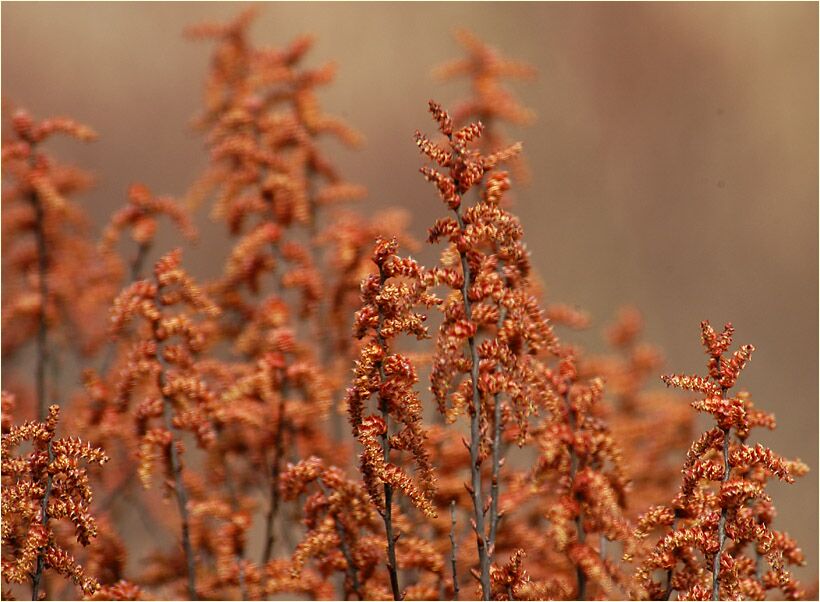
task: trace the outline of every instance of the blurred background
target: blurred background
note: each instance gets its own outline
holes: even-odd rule
[[[780,516],[775,523],[799,539],[809,564],[796,575],[810,584],[817,575],[818,507],[818,10],[816,3],[308,3],[267,3],[253,28],[255,42],[276,47],[305,32],[319,38],[307,64],[339,63],[338,78],[320,96],[328,112],[346,118],[367,137],[362,151],[341,151],[334,157],[349,179],[369,187],[366,211],[399,204],[413,211],[412,231],[421,237],[442,209],[435,193],[416,171],[423,162],[411,137],[415,129],[435,130],[425,108],[430,97],[446,104],[468,95],[466,84],[436,82],[430,68],[461,53],[451,34],[455,26],[466,26],[508,56],[528,61],[539,70],[539,79],[514,88],[539,117],[534,126],[510,132],[523,142],[533,181],[517,192],[517,205],[535,265],[545,281],[549,297],[588,309],[598,326],[611,320],[620,305],[635,304],[644,314],[648,340],[664,348],[669,370],[691,373],[705,371],[698,333],[701,319],[735,323],[738,343],[753,343],[758,350],[741,380],[761,408],[777,412],[778,430],[760,437],[782,455],[803,458],[814,470],[796,486],[772,486]],[[246,6],[242,3],[35,3],[2,4],[2,100],[30,109],[37,118],[65,113],[94,127],[101,136],[95,144],[54,143],[55,154],[94,172],[99,180],[85,202],[100,226],[123,201],[128,184],[140,180],[155,192],[182,195],[207,163],[202,141],[188,124],[200,105],[210,46],[182,39],[183,26],[205,19],[228,19]],[[198,216],[203,241],[185,255],[195,275],[212,276],[227,252],[222,225],[210,224],[204,210]],[[594,332],[577,338],[593,350],[602,346]]]

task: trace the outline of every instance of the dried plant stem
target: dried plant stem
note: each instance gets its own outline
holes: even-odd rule
[[[578,588],[577,597],[578,600],[584,600],[586,592],[586,575],[580,566],[576,566],[576,575]],[[570,487],[574,488],[575,479],[578,469],[579,460],[572,444],[569,449],[570,457]],[[569,397],[570,384],[568,381],[564,398],[570,426],[571,430],[574,434],[577,426],[576,419],[572,409]],[[578,542],[582,544],[585,543],[586,535],[583,524],[583,517],[580,511],[575,520]]]
[[[472,397],[473,405],[470,415],[470,447],[471,497],[473,502],[476,538],[480,569],[480,582],[482,590],[482,600],[489,600],[490,592],[489,559],[487,547],[482,496],[482,483],[480,451],[480,433],[481,395],[478,387],[479,367],[479,360],[474,336],[470,336],[468,340],[471,362]],[[466,320],[470,322],[472,313],[469,297],[469,288],[473,278],[465,251],[459,250],[463,277],[462,290],[462,299],[464,306]],[[459,206],[454,212],[460,231],[465,233],[465,227]]]
[[[393,496],[393,487],[388,483],[384,482],[385,507],[383,518],[386,532],[387,544],[387,567],[390,579],[392,594],[395,601],[404,599],[399,588],[395,544],[397,537],[394,533],[392,516]],[[386,399],[379,395],[379,405],[381,414],[387,428],[380,436],[385,465],[389,463],[390,459],[389,422],[389,409]],[[378,324],[376,328],[376,337],[379,345],[387,354],[387,344],[381,332],[383,317],[380,312]],[[380,382],[385,382],[384,368],[381,359],[378,363],[378,370]],[[384,288],[386,277],[382,268],[380,266],[380,288]]]
[[[343,525],[339,522],[336,516],[333,516],[334,524],[340,543],[340,549],[346,562],[347,567],[346,571],[352,587],[359,600],[364,600],[360,585],[356,568],[352,555],[345,539],[345,533]],[[318,479],[317,482],[322,492],[326,498],[330,496],[329,492],[321,479]]]
[[[45,212],[41,201],[36,193],[32,192],[30,200],[35,212],[37,253],[38,265],[38,282],[40,302],[38,327],[36,343],[37,347],[36,382],[38,420],[42,422],[46,419],[47,410],[46,369],[49,357],[48,346],[48,335],[46,315],[48,298],[47,272],[48,268],[47,245],[45,230]],[[32,576],[32,600],[38,600],[45,561],[42,550],[38,550],[35,572]],[[52,475],[46,470],[46,489],[43,497],[41,509],[41,523],[46,526],[48,520],[48,503],[52,486]],[[52,446],[50,440],[47,447],[49,466],[53,460]]]
[[[667,570],[666,577],[666,588],[663,599],[665,600],[669,600],[671,596],[673,589],[672,585],[673,569],[671,568]],[[672,531],[675,531],[677,527],[678,518],[676,514],[673,520],[671,527]]]
[[[36,341],[37,356],[36,371],[36,390],[38,407],[37,412],[38,420],[42,422],[46,419],[47,410],[46,369],[49,359],[47,323],[48,286],[47,279],[48,266],[47,245],[45,230],[45,213],[43,205],[36,192],[32,192],[29,199],[35,213],[38,277],[39,298],[40,304],[37,336]]]
[[[450,504],[451,527],[449,536],[451,547],[451,553],[450,557],[452,573],[453,593],[453,600],[459,600],[459,585],[457,573],[457,544],[455,535],[456,523],[456,503],[453,499]]]
[[[169,448],[170,461],[175,483],[176,495],[181,521],[182,542],[186,557],[188,584],[188,593],[191,600],[196,600],[195,571],[195,562],[194,555],[190,540],[189,527],[189,519],[187,507],[187,493],[182,480],[181,465],[176,444],[176,440],[172,438]],[[166,429],[173,433],[174,429],[172,422],[170,404],[169,400],[165,399],[163,413]]]
[[[223,461],[225,480],[225,484],[228,494],[233,512],[238,513],[240,509],[239,501],[230,468],[227,453],[223,457]],[[245,582],[244,565],[244,545],[243,548],[235,554],[238,571],[238,583],[240,591],[240,596],[242,600],[248,600],[248,595]],[[221,433],[221,429],[218,429],[218,433]]]
[[[269,472],[270,476],[270,504],[266,519],[266,541],[261,564],[265,564],[270,560],[275,543],[275,522],[280,505],[280,495],[279,486],[282,458],[284,450],[284,433],[287,425],[286,416],[286,396],[288,392],[287,384],[284,384],[280,392],[277,427],[275,435],[273,462]]]
[[[38,550],[35,568],[35,572],[32,576],[32,601],[39,600],[41,583],[45,565],[45,560],[42,549]],[[47,467],[46,472],[46,486],[42,501],[41,510],[41,523],[44,527],[49,520],[48,513],[48,504],[52,488],[52,476]],[[48,462],[49,466],[53,463],[54,457],[51,440],[47,443]]]
[[[500,519],[499,508],[499,476],[502,463],[501,436],[501,401],[500,396],[497,392],[494,396],[494,412],[491,487],[491,496],[489,512],[489,519],[490,523],[489,528],[488,552],[490,563],[494,554],[498,523]],[[499,319],[498,325],[499,331],[507,317],[506,308],[502,313]]]
[[[175,484],[175,491],[181,523],[181,537],[187,565],[187,584],[189,599],[197,600],[196,590],[195,559],[190,539],[189,526],[189,517],[187,505],[187,492],[183,482],[181,461],[173,434],[175,430],[172,419],[172,401],[164,393],[166,386],[165,376],[168,366],[163,354],[164,350],[162,344],[157,342],[156,359],[160,364],[161,370],[158,376],[158,385],[163,398],[163,416],[165,428],[172,436],[169,448],[169,457]],[[158,307],[162,305],[158,287],[156,301]],[[155,324],[154,329],[154,339],[160,341]]]
[[[719,600],[719,593],[720,585],[719,581],[720,563],[721,556],[725,541],[726,535],[725,531],[727,512],[725,505],[721,510],[718,526],[718,548],[713,563],[712,594],[712,600]],[[724,484],[730,479],[729,450],[729,446],[731,427],[727,430],[723,430],[723,457],[724,473],[722,481]],[[727,392],[724,388],[723,395]]]

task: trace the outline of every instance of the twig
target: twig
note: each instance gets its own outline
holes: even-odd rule
[[[44,527],[49,520],[48,511],[48,503],[52,488],[52,476],[50,470],[51,465],[54,460],[52,445],[53,437],[49,439],[47,446],[48,460],[48,465],[46,469],[46,487],[41,506],[41,523]],[[37,555],[35,572],[32,576],[32,601],[39,600],[41,582],[45,565],[45,559],[42,548],[40,548]]]
[[[569,397],[570,387],[570,383],[567,382],[564,397],[570,427],[574,437],[577,425],[576,418],[573,412]],[[575,479],[578,469],[579,460],[574,448],[574,443],[569,446],[570,460],[570,476],[571,488],[574,488]],[[578,586],[578,600],[585,600],[586,576],[582,568],[576,565],[576,575]],[[583,524],[583,517],[580,512],[575,518],[576,530],[579,544],[585,543],[586,535]]]
[[[457,544],[455,536],[456,521],[455,508],[456,504],[455,500],[452,500],[450,505],[451,525],[449,537],[450,537],[451,549],[451,561],[453,590],[453,600],[459,600],[459,584],[457,574]]]
[[[726,536],[725,529],[727,513],[727,508],[725,506],[721,508],[721,513],[718,525],[718,548],[713,563],[712,600],[719,600],[719,584],[720,560]],[[723,455],[724,473],[722,481],[724,484],[728,481],[730,476],[729,453],[729,444],[731,428],[727,430],[723,430]],[[722,392],[722,397],[726,392],[725,387]]]
[[[494,414],[492,460],[491,487],[491,495],[489,512],[490,516],[488,547],[489,560],[491,563],[493,554],[494,556],[497,529],[500,518],[499,511],[499,475],[502,463],[501,436],[501,409],[500,396],[497,392],[494,396]],[[499,331],[507,317],[506,307],[499,319],[498,325]]]
[[[666,575],[666,588],[663,599],[665,600],[669,600],[671,596],[673,589],[672,584],[673,572],[673,568],[668,568]],[[671,526],[673,532],[676,530],[678,518],[677,515],[677,509]]]
[[[36,377],[36,385],[38,408],[38,420],[42,422],[46,419],[47,412],[46,373],[46,367],[49,360],[47,324],[46,314],[49,294],[47,280],[48,265],[47,244],[45,230],[45,213],[43,205],[36,192],[32,190],[29,200],[35,212],[38,276],[39,302],[40,300],[38,327],[36,342],[37,350]],[[32,154],[32,168],[34,159]]]
[[[158,377],[159,390],[163,398],[163,415],[165,428],[172,434],[169,450],[170,463],[175,482],[175,490],[181,522],[182,542],[186,557],[188,586],[188,593],[191,600],[196,600],[195,565],[195,559],[190,540],[188,511],[187,506],[187,493],[182,478],[182,468],[176,445],[176,441],[173,435],[176,429],[173,425],[171,413],[172,402],[164,393],[166,386],[166,380],[165,376],[168,366],[163,354],[164,347],[156,331],[158,325],[154,324],[154,337],[157,341],[156,352],[156,358],[161,367]],[[158,308],[162,303],[160,296],[160,287],[157,286],[156,301]]]
[[[287,383],[283,382],[278,406],[277,427],[275,435],[273,464],[269,472],[271,478],[269,491],[270,499],[270,504],[266,519],[266,542],[262,559],[263,566],[269,561],[275,544],[275,521],[280,505],[280,498],[279,487],[281,464],[283,449],[284,432],[286,427],[286,405],[285,401],[288,390]]]
[[[343,527],[334,514],[333,518],[336,531],[340,541],[340,549],[346,562],[348,578],[349,578],[354,592],[360,600],[364,599],[361,590],[358,578],[356,567],[354,563],[352,555],[345,539],[345,532]],[[323,494],[328,498],[330,494],[321,479],[316,480]]]
[[[404,599],[399,588],[395,544],[397,538],[394,534],[392,518],[393,487],[388,483],[384,481],[385,509],[383,517],[386,531],[387,545],[387,567],[391,584],[392,594],[395,601]],[[389,463],[390,455],[389,426],[389,411],[387,400],[379,393],[379,406],[381,414],[386,426],[386,431],[380,435],[383,454],[385,464]],[[381,332],[383,321],[383,316],[380,311],[377,325],[375,331],[378,344],[386,354],[387,350],[387,344]],[[380,359],[378,365],[379,381],[385,382],[384,368]],[[383,287],[387,278],[381,266],[379,270],[380,282],[380,287]]]
[[[45,231],[45,214],[43,206],[36,192],[32,191],[29,198],[35,212],[36,236],[38,268],[38,285],[40,301],[38,327],[36,343],[37,347],[36,380],[37,402],[37,415],[40,422],[45,422],[47,412],[46,367],[49,359],[48,346],[48,336],[46,315],[48,298],[47,274],[48,268],[47,245]],[[37,600],[45,562],[43,552],[40,548],[37,555],[35,572],[32,576],[32,600]],[[48,502],[52,486],[52,477],[47,468],[46,475],[46,487],[41,508],[41,523],[45,526],[48,521]],[[47,444],[49,467],[53,459],[51,439]],[[34,152],[31,156],[31,167],[34,168]]]
[[[484,520],[484,511],[482,499],[482,483],[480,451],[480,431],[481,395],[478,387],[479,367],[479,360],[474,336],[470,336],[468,340],[471,362],[472,408],[470,416],[470,445],[471,497],[473,502],[476,538],[480,569],[480,582],[482,590],[482,600],[489,600],[490,592],[489,561]],[[465,311],[465,318],[467,322],[471,320],[471,303],[469,299],[469,288],[473,279],[465,251],[459,250],[463,277],[461,293]],[[460,231],[465,233],[465,227],[459,206],[454,211]]]

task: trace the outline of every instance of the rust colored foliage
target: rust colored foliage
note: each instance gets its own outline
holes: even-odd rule
[[[789,483],[807,471],[807,466],[798,460],[787,460],[759,443],[753,446],[747,443],[750,432],[754,427],[775,428],[774,415],[756,409],[747,393],[729,394],[751,357],[755,347],[744,344],[728,356],[734,332],[730,323],[719,334],[705,321],[701,324],[702,340],[708,359],[708,376],[670,375],[662,377],[667,385],[699,393],[703,398],[692,402],[693,409],[712,415],[716,426],[700,435],[687,452],[679,493],[666,505],[653,507],[639,519],[636,535],[639,541],[655,530],[663,530],[660,539],[649,549],[636,574],[637,583],[653,599],[668,598],[671,590],[688,599],[708,599],[765,598],[767,590],[779,588],[787,599],[800,599],[801,589],[785,567],[789,564],[802,565],[803,557],[793,538],[770,527],[776,513],[771,498],[766,492],[767,481],[773,477]],[[666,570],[665,584],[653,580],[653,570]]]
[[[58,539],[55,524],[61,521],[70,522],[77,542],[86,547],[97,534],[97,524],[90,512],[92,493],[86,469],[81,466],[81,462],[103,464],[109,460],[103,451],[77,438],[57,438],[56,433],[60,412],[59,406],[51,405],[45,422],[28,421],[18,426],[4,424],[2,439],[2,541],[4,552],[2,573],[5,583],[31,583],[34,600],[38,597],[45,571],[51,571],[73,581],[83,594],[94,594],[100,586],[93,574],[88,574]],[[13,410],[14,400],[4,391],[4,421]],[[31,445],[31,451],[18,454],[16,449],[28,441]]]
[[[45,421],[48,400],[59,397],[50,387],[47,374],[55,364],[61,351],[69,351],[87,356],[92,355],[104,339],[105,330],[104,311],[116,289],[112,265],[98,255],[89,235],[90,223],[82,208],[72,197],[90,187],[91,179],[87,173],[55,161],[43,148],[53,136],[62,135],[82,141],[92,141],[97,136],[91,129],[68,118],[58,117],[37,121],[25,110],[16,110],[11,118],[10,128],[5,128],[2,147],[3,185],[2,205],[3,259],[2,347],[4,359],[11,357],[30,341],[34,341],[37,348],[37,412],[31,415]]]
[[[536,119],[533,111],[523,106],[505,86],[502,80],[507,79],[530,81],[536,77],[536,69],[527,63],[505,57],[496,49],[490,46],[469,30],[461,28],[454,31],[455,38],[467,54],[463,58],[455,59],[438,66],[433,73],[438,79],[449,80],[464,77],[470,81],[471,96],[456,106],[452,117],[456,124],[463,125],[473,121],[480,121],[485,128],[480,144],[485,152],[505,147],[510,143],[503,130],[503,124],[507,123],[516,126],[530,125]],[[509,160],[516,178],[524,182],[530,181],[529,168],[523,157],[519,155]]]
[[[123,600],[158,599],[336,599],[455,600],[797,598],[807,595],[788,569],[806,563],[794,538],[776,529],[770,478],[791,482],[809,469],[801,462],[781,457],[753,439],[754,428],[775,429],[774,416],[756,408],[748,392],[732,392],[754,349],[745,345],[730,353],[733,330],[701,329],[708,358],[708,376],[663,376],[665,384],[701,395],[691,406],[715,421],[693,444],[694,415],[686,401],[657,382],[663,354],[643,340],[641,314],[625,309],[607,331],[608,351],[596,354],[575,344],[573,331],[590,327],[591,316],[570,304],[546,300],[519,218],[511,211],[514,182],[522,180],[521,144],[507,144],[503,128],[528,124],[533,116],[506,87],[506,80],[533,78],[533,67],[505,57],[466,30],[456,34],[467,55],[438,69],[443,78],[467,77],[473,94],[451,114],[431,100],[437,135],[414,135],[427,164],[420,171],[434,186],[445,209],[426,234],[439,256],[429,268],[403,252],[422,252],[400,207],[364,214],[354,203],[366,194],[337,168],[341,152],[361,145],[358,133],[319,105],[319,92],[335,79],[335,65],[309,66],[313,38],[302,36],[282,48],[255,45],[250,38],[256,7],[227,22],[190,27],[186,35],[213,45],[198,128],[203,134],[209,164],[181,202],[134,183],[99,233],[75,197],[91,184],[88,174],[54,161],[43,146],[56,133],[86,141],[95,137],[88,128],[63,117],[37,122],[24,111],[15,111],[3,136],[3,227],[2,566],[3,598]],[[177,244],[197,242],[198,207],[205,203],[229,236],[223,250],[208,239],[204,253],[216,268],[195,280],[183,266],[181,248],[166,249],[165,222]]]

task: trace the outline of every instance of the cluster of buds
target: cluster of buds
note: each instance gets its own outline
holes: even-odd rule
[[[101,261],[91,240],[89,219],[73,197],[90,187],[92,180],[88,173],[55,161],[42,147],[57,134],[88,142],[96,137],[91,129],[68,118],[59,117],[36,121],[27,111],[19,110],[12,115],[10,133],[2,145],[3,197],[3,241],[2,245],[3,283],[2,324],[4,333],[2,347],[4,358],[21,349],[27,342],[36,339],[43,373],[57,360],[57,346],[44,343],[49,337],[52,343],[85,356],[93,354],[105,338],[105,321],[99,319],[115,290],[111,265]],[[44,421],[50,392],[38,383],[39,419]],[[47,376],[43,374],[37,378],[44,383]]]
[[[534,112],[523,106],[505,86],[502,80],[507,79],[530,81],[536,77],[536,69],[530,64],[502,56],[498,50],[485,43],[469,30],[461,28],[453,33],[467,55],[440,65],[433,71],[436,77],[446,81],[465,76],[470,82],[471,96],[456,107],[452,117],[457,124],[481,121],[486,128],[481,142],[483,150],[487,152],[506,146],[508,142],[500,126],[504,123],[520,126],[530,125],[534,120]],[[529,178],[529,169],[522,156],[518,156],[511,159],[511,166],[518,180],[526,182]]]
[[[809,470],[803,462],[784,459],[762,444],[750,446],[745,443],[753,427],[774,428],[774,416],[755,409],[748,394],[729,395],[740,373],[747,364],[754,349],[751,345],[743,345],[729,357],[724,357],[731,346],[734,330],[730,323],[718,334],[705,320],[701,325],[702,339],[708,358],[708,376],[671,375],[662,377],[668,385],[699,393],[704,397],[692,402],[692,408],[713,416],[716,426],[703,433],[690,447],[682,470],[683,480],[678,493],[670,504],[653,507],[641,517],[635,535],[637,541],[645,540],[653,531],[660,529],[662,534],[653,547],[646,548],[636,576],[636,586],[652,599],[667,599],[673,590],[690,599],[764,598],[767,590],[779,588],[788,599],[798,599],[802,590],[785,567],[789,564],[803,564],[802,555],[791,537],[770,528],[775,512],[771,499],[765,490],[767,480],[773,476],[789,483]],[[658,570],[665,571],[665,583],[655,582],[652,574]],[[770,566],[764,571],[762,559]]]
[[[32,584],[32,599],[38,600],[47,569],[75,582],[85,596],[94,594],[100,587],[96,577],[87,574],[83,568],[58,540],[56,529],[60,521],[68,521],[73,528],[74,537],[81,546],[87,546],[97,536],[97,523],[90,511],[92,496],[88,474],[79,462],[103,464],[109,460],[102,450],[78,439],[55,437],[61,408],[51,405],[45,422],[26,422],[19,426],[10,425],[3,433],[0,448],[2,456],[2,541],[3,547],[2,578],[7,583]],[[14,451],[27,441],[31,443],[31,451],[18,456]],[[4,392],[4,413],[10,410],[13,400]]]
[[[435,479],[428,451],[425,447],[426,433],[422,426],[422,402],[414,388],[419,378],[411,359],[392,350],[393,340],[403,333],[423,340],[429,336],[425,324],[426,316],[417,312],[416,307],[435,305],[438,300],[426,290],[424,270],[413,259],[397,257],[397,240],[378,239],[371,257],[379,272],[363,279],[361,287],[362,307],[356,314],[354,332],[357,338],[364,339],[356,365],[353,386],[347,391],[346,402],[353,433],[363,447],[360,468],[368,494],[384,520],[387,539],[388,568],[394,599],[402,599],[398,581],[395,543],[401,533],[394,534],[393,515],[393,494],[400,491],[427,517],[437,515],[432,503]],[[409,454],[415,464],[418,483],[390,457],[393,450]],[[374,395],[378,402],[378,413],[365,415],[368,402]],[[396,432],[390,432],[391,425],[400,426]]]

